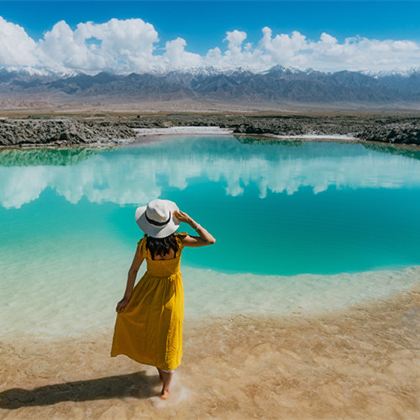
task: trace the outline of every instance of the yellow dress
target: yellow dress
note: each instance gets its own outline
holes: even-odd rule
[[[140,363],[152,365],[165,370],[174,370],[180,365],[182,357],[182,332],[184,313],[184,295],[182,279],[180,268],[180,259],[183,247],[181,237],[187,234],[183,232],[176,235],[179,246],[176,256],[172,259],[158,260],[153,260],[149,251],[146,246],[146,236],[139,241],[142,255],[147,260],[147,270],[135,286],[129,302],[123,311],[117,313],[111,351],[111,357],[123,354]]]

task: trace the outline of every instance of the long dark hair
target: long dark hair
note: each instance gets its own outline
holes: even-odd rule
[[[173,252],[174,250],[175,258],[179,247],[176,237],[174,233],[164,238],[158,238],[150,237],[146,235],[146,247],[150,250],[152,258],[154,260],[156,255],[163,257],[169,253],[172,248]]]

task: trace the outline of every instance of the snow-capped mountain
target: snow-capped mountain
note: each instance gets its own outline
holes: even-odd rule
[[[367,74],[362,72],[342,71],[327,73],[311,69],[303,70],[276,66],[261,73],[254,73],[245,69],[223,71],[213,68],[199,68],[188,71],[173,71],[166,73],[129,74],[121,75],[102,72],[95,75],[79,74],[36,73],[27,71],[0,70],[0,93],[5,96],[9,93],[27,95],[38,93],[52,93],[73,98],[120,97],[142,100],[172,100],[189,98],[193,99],[251,103],[279,103],[283,102],[310,103],[336,103],[334,102],[389,104],[399,102],[420,103],[420,71],[414,69],[408,73]]]

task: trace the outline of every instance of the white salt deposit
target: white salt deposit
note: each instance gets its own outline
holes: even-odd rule
[[[337,134],[327,134],[323,135],[319,134],[314,134],[292,135],[281,135],[271,134],[267,136],[269,136],[274,138],[283,139],[295,139],[300,140],[298,139],[307,140],[346,140],[350,141],[353,140],[357,140],[357,138],[351,135]]]
[[[188,134],[197,135],[222,135],[231,134],[233,130],[214,126],[175,126],[177,127],[157,128],[146,128],[134,129],[137,135],[138,136],[161,135],[190,135]]]

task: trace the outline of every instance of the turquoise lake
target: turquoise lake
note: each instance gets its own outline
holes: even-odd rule
[[[176,137],[160,139],[156,142],[104,151],[75,150],[7,151],[0,153],[0,239],[3,249],[11,250],[29,242],[63,245],[65,238],[79,237],[81,248],[93,238],[111,235],[114,241],[134,248],[136,242],[142,235],[134,222],[134,211],[137,206],[157,197],[171,199],[217,236],[217,246],[184,254],[184,263],[194,267],[203,267],[231,273],[244,272],[263,274],[336,273],[420,264],[420,159],[393,154],[382,149],[372,150],[359,144],[263,142],[225,138]],[[180,230],[192,231],[185,224]],[[98,242],[99,247],[113,244]]]
[[[347,299],[349,303],[357,301],[356,296],[372,297],[409,287],[418,279],[418,272],[411,272],[411,278],[390,274],[385,279],[375,273],[385,270],[400,270],[420,264],[420,159],[418,153],[354,143],[261,141],[230,136],[164,136],[143,143],[104,150],[5,150],[0,152],[0,241],[1,301],[9,325],[22,323],[26,317],[59,316],[52,301],[60,300],[60,329],[73,315],[78,305],[110,306],[108,320],[112,316],[114,301],[122,295],[127,273],[137,242],[143,236],[134,221],[135,208],[156,197],[171,199],[217,237],[217,245],[198,249],[185,249],[182,259],[186,274],[188,310],[199,312],[208,304],[196,300],[206,295],[210,311],[217,312],[229,301],[240,313],[254,299],[255,309],[280,310],[279,300],[291,310],[304,307],[317,293],[323,297],[325,305]],[[358,273],[373,273],[371,281],[357,277]],[[43,311],[26,308],[28,300]],[[11,312],[10,307],[20,311],[20,320]],[[105,294],[93,305],[91,297]],[[243,292],[241,303],[233,298]],[[192,231],[187,225],[181,226],[181,230]],[[63,308],[63,301],[68,305],[68,315]]]

